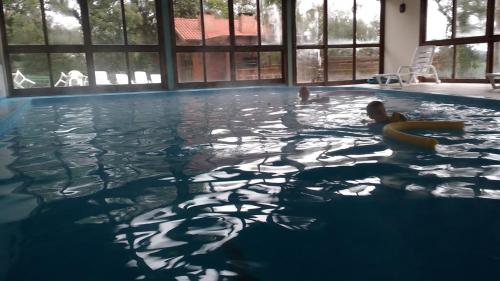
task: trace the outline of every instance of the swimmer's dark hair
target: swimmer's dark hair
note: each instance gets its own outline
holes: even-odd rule
[[[369,112],[376,108],[383,106],[384,106],[383,102],[379,101],[374,101],[370,102],[367,106],[366,110]]]

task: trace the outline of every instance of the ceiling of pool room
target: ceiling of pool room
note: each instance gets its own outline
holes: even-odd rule
[[[74,0],[46,1],[4,1],[0,16],[1,38],[1,55],[0,97],[33,96],[66,94],[155,91],[198,88],[231,87],[265,85],[338,85],[363,84],[375,74],[396,72],[401,65],[407,65],[411,62],[415,48],[422,45],[436,45],[433,63],[442,82],[486,84],[485,73],[499,72],[500,64],[498,59],[500,36],[497,21],[500,16],[497,0],[414,0],[410,1],[394,0],[235,0],[141,1],[123,0],[84,2]],[[31,18],[28,22],[24,19],[28,13]]]

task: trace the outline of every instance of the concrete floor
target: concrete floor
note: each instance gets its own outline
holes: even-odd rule
[[[396,86],[397,84],[387,87],[381,87],[377,85],[364,84],[362,85],[356,85],[362,87],[378,89],[380,88],[384,89],[388,89],[401,90],[409,92],[421,92],[452,95],[473,97],[480,98],[484,98],[500,100],[500,89],[493,90],[490,84],[482,83],[443,83],[439,84],[431,83],[420,83],[418,84],[404,85],[403,89],[401,89]]]

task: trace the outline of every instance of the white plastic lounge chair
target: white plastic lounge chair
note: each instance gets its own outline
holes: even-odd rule
[[[117,74],[115,75],[116,77],[116,81],[118,85],[125,85],[129,83],[128,79],[128,75],[126,74]]]
[[[435,46],[431,45],[427,45],[425,46],[421,46],[416,48],[414,52],[412,60],[410,65],[402,66],[399,67],[397,73],[401,76],[405,75],[409,75],[408,84],[413,83],[419,83],[418,76],[434,76],[436,84],[441,82],[438,76],[436,68],[432,65],[434,56]]]
[[[67,87],[69,82],[69,76],[67,75],[63,72],[61,72],[60,75],[59,80],[53,85],[56,87]]]
[[[108,78],[108,75],[106,71],[95,71],[96,86],[97,85],[110,85],[111,83]]]
[[[160,84],[161,82],[161,74],[152,74],[150,75],[151,77],[151,82],[156,84]]]
[[[37,84],[33,81],[27,78],[18,70],[14,73],[12,74],[13,78],[13,81],[15,88],[21,89],[25,88],[23,84],[26,83],[33,85],[35,85]]]
[[[389,86],[393,80],[397,81],[399,85],[400,88],[403,88],[402,79],[399,73],[386,73],[384,74],[380,74],[374,75],[379,85],[381,86],[386,85],[384,86]],[[383,79],[387,79],[386,80],[384,84]]]
[[[150,82],[147,77],[147,73],[143,71],[135,71],[134,74],[135,79],[134,83],[137,84],[149,84]]]
[[[500,87],[500,85],[498,85],[495,83],[495,79],[500,79],[500,73],[488,73],[487,72],[486,77],[489,81],[490,82],[493,89],[499,89]]]
[[[68,82],[69,86],[84,86],[86,77],[84,74],[77,70],[71,70],[68,74],[69,78]]]

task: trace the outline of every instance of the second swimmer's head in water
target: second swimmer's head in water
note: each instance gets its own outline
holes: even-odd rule
[[[309,89],[308,91],[307,87],[304,86],[300,88],[299,92],[299,96],[301,100],[301,102],[307,102],[309,100],[310,94]]]
[[[389,116],[387,116],[387,113],[385,107],[383,103],[379,101],[373,101],[368,104],[366,108],[368,117],[378,123],[385,123],[389,120]]]
[[[405,121],[407,120],[405,116],[400,113],[396,112],[394,112],[391,117],[387,113],[383,102],[377,101],[373,101],[368,104],[366,109],[367,111],[367,115],[377,123],[381,123],[388,124],[386,123]]]

